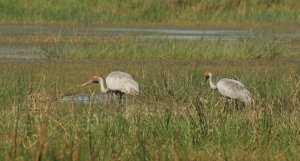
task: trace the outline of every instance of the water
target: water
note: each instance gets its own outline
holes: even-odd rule
[[[37,46],[23,45],[0,45],[0,59],[3,60],[7,59],[10,60],[17,60],[32,61],[39,60],[47,58],[41,54],[38,54],[42,52],[41,48]]]
[[[94,95],[96,96],[91,95],[87,95],[71,96],[62,97],[55,99],[59,102],[65,102],[82,103],[97,103],[110,104],[118,102],[119,100],[116,95],[104,94],[100,94],[102,95]]]
[[[3,37],[15,36],[22,37],[31,36],[33,35],[37,37],[45,37],[53,35],[59,35],[65,37],[86,36],[90,36],[107,37],[124,35],[129,36],[148,38],[169,39],[183,39],[194,40],[206,38],[211,39],[217,39],[222,38],[230,40],[236,40],[242,37],[257,36],[259,35],[264,36],[283,36],[293,38],[300,37],[300,30],[256,30],[251,28],[247,29],[212,29],[182,28],[178,29],[172,28],[148,27],[141,27],[119,26],[70,26],[48,25],[0,25],[0,36]]]

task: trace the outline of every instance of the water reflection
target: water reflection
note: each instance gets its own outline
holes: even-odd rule
[[[215,28],[211,29],[193,28],[183,28],[177,29],[171,28],[149,27],[143,27],[121,26],[70,26],[48,25],[0,25],[0,36],[3,37],[17,36],[22,37],[28,36],[45,37],[53,35],[59,35],[63,37],[90,36],[104,37],[119,36],[123,35],[128,36],[132,36],[148,38],[162,38],[191,39],[191,40],[207,38],[211,39],[214,38],[223,38],[227,39],[230,37],[237,40],[242,37],[256,36],[260,35],[265,37],[282,36],[290,37],[291,38],[296,37],[300,37],[300,30],[278,30],[256,29],[249,28],[247,29],[227,29]]]
[[[66,102],[83,103],[93,103],[110,104],[115,103],[119,101],[119,100],[116,95],[106,94],[102,94],[100,95],[88,95],[70,96],[57,98],[56,100],[60,102]]]

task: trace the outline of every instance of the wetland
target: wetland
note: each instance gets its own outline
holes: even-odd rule
[[[299,158],[300,142],[300,47],[300,31],[296,29],[279,30],[251,29],[219,29],[148,27],[113,26],[33,25],[0,25],[0,89],[0,119],[0,135],[3,139],[0,143],[0,160],[135,160],[295,160]],[[90,96],[97,96],[100,91],[97,85],[77,91],[74,97],[80,101],[57,101],[56,99],[75,86],[85,82],[93,75],[107,76],[110,72],[116,70],[127,71],[140,83],[140,94],[135,97],[128,97],[128,103],[123,107],[113,104],[107,104],[95,101],[88,101]],[[202,85],[205,79],[203,73],[208,69],[214,74],[213,82],[223,78],[232,78],[243,82],[254,98],[256,104],[242,111],[235,110],[232,102],[227,112],[222,114],[223,101],[218,94],[210,89],[208,84]],[[81,96],[85,96],[80,102]]]

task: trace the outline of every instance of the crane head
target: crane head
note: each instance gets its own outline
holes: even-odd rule
[[[100,76],[94,76],[88,81],[91,81],[91,83],[99,83],[101,78]]]
[[[210,76],[212,74],[208,71],[207,70],[204,74],[204,75],[207,80]]]
[[[93,76],[90,80],[80,86],[82,87],[95,83],[100,83],[100,80],[103,79],[99,76]]]

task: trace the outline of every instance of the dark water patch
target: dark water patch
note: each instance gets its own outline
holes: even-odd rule
[[[115,103],[119,100],[116,95],[106,94],[102,94],[100,95],[89,95],[71,96],[61,97],[56,99],[56,101],[61,102],[65,102],[82,103],[93,103],[110,104]]]

